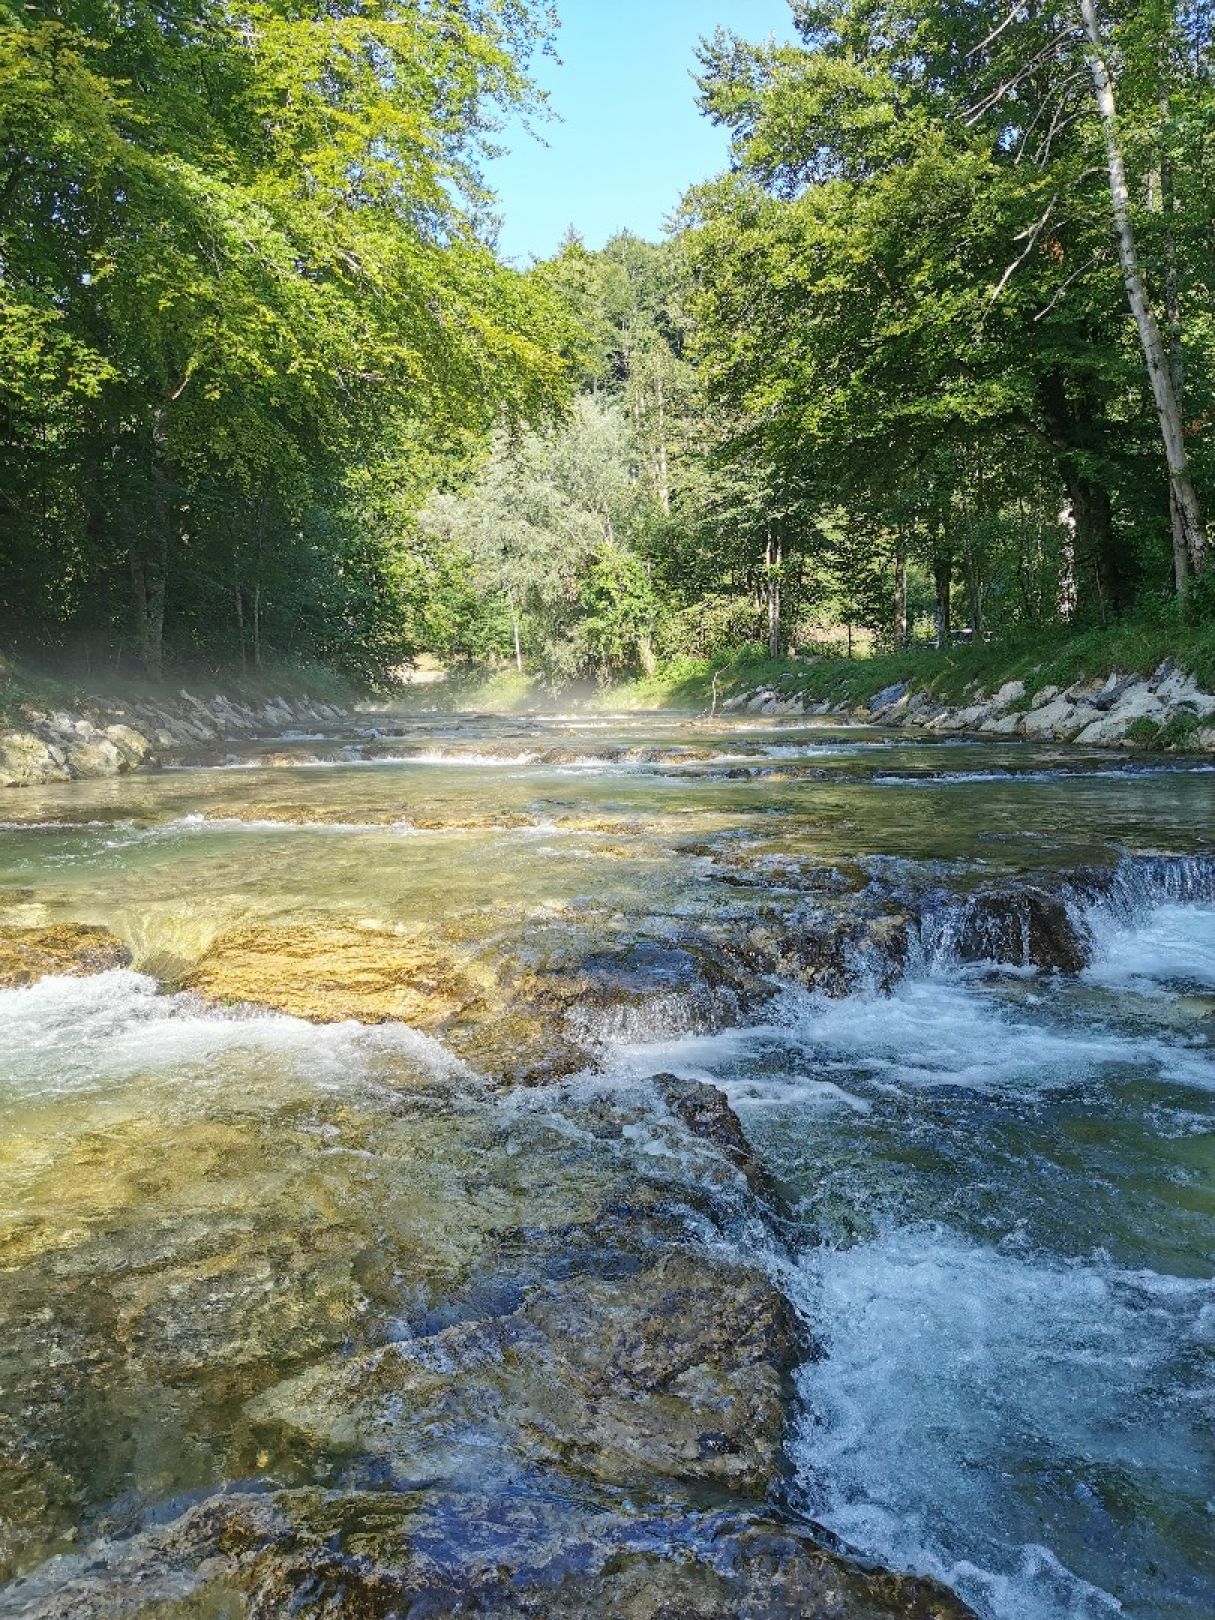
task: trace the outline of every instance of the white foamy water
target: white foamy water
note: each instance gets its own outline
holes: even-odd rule
[[[1098,918],[1094,927],[1096,952],[1085,976],[1093,982],[1114,988],[1124,986],[1140,990],[1163,986],[1215,988],[1215,904],[1168,904],[1160,905],[1130,925],[1114,920],[1104,923]]]
[[[224,1054],[241,1052],[288,1064],[321,1089],[338,1089],[378,1059],[394,1057],[435,1076],[466,1071],[438,1042],[400,1023],[371,1027],[352,1023],[317,1026],[279,1013],[226,1011],[209,1007],[191,994],[161,994],[153,978],[121,969],[85,978],[48,977],[27,988],[0,990],[0,1100],[97,1090],[146,1072],[170,1078],[184,1066],[201,1064]]]
[[[810,1511],[849,1543],[881,1561],[938,1575],[993,1620],[1099,1620],[1115,1614],[1202,1614],[1185,1606],[1186,1581],[1168,1594],[1151,1572],[1154,1527],[1139,1520],[1134,1497],[1193,1491],[1196,1522],[1215,1506],[1202,1498],[1215,1484],[1207,1412],[1215,1387],[1207,1344],[1215,1287],[1210,1281],[1119,1270],[1100,1259],[1066,1263],[966,1241],[945,1229],[896,1230],[850,1249],[818,1251],[804,1263],[802,1298],[823,1354],[800,1372],[802,1412],[791,1450]],[[1129,1540],[1132,1591],[1119,1591],[1118,1553]],[[1073,1573],[1073,1559],[1100,1568],[1110,1587]]]
[[[868,993],[835,1000],[789,991],[768,1024],[620,1047],[613,1059],[624,1071],[653,1073],[664,1067],[720,1085],[736,1106],[852,1098],[860,1078],[879,1091],[932,1087],[1043,1094],[1125,1069],[1146,1069],[1175,1084],[1215,1091],[1215,1058],[1205,1042],[1123,1032],[1094,1022],[1058,1017],[1054,987],[1028,993],[1019,1004],[1009,1005],[984,988],[976,975],[937,975],[903,980],[891,994]],[[754,1057],[761,1052],[779,1055],[767,1072],[756,1072]]]

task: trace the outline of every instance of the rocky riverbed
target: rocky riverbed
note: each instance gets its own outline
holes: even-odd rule
[[[174,742],[162,771],[33,784],[11,796],[0,846],[0,1561],[0,1615],[172,1618],[450,1614],[1070,1620],[1201,1620],[1215,1591],[1208,1524],[1215,1460],[1201,1413],[1212,1388],[1211,1111],[1215,1082],[1215,824],[1209,768],[1002,737],[977,741],[780,717],[300,718]]]

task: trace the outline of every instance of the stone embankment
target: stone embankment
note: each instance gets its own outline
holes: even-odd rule
[[[930,733],[960,733],[1099,746],[1175,746],[1198,752],[1215,752],[1215,697],[1200,690],[1195,679],[1166,661],[1151,676],[1118,674],[1076,682],[1064,689],[1012,679],[990,694],[974,683],[959,702],[947,702],[904,681],[883,689],[861,704],[816,699],[770,687],[733,695],[722,706],[725,711],[780,715],[845,715],[881,725],[915,727]]]
[[[16,724],[0,725],[0,786],[31,786],[80,778],[112,776],[140,768],[154,768],[175,751],[200,744],[280,735],[284,730],[329,728],[350,717],[340,707],[307,698],[273,697],[260,702],[239,702],[224,696],[202,699],[182,690],[176,698],[127,700],[88,697],[70,709],[41,710],[27,705]]]

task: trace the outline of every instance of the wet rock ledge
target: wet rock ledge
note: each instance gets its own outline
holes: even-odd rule
[[[348,713],[334,705],[305,698],[273,697],[259,704],[238,702],[226,697],[200,698],[183,689],[175,699],[137,700],[85,699],[74,708],[44,711],[27,705],[18,725],[0,728],[0,786],[31,786],[80,778],[111,776],[160,764],[161,755],[192,746],[277,734],[293,728],[328,728],[351,719]]]

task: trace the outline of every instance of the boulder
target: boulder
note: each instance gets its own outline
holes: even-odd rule
[[[155,750],[151,741],[144,733],[126,724],[113,724],[105,728],[104,737],[117,749],[123,760],[123,769],[132,769],[157,763]]]
[[[99,736],[91,739],[82,739],[68,745],[66,752],[68,764],[73,776],[88,778],[116,775],[128,768],[126,757],[109,737]]]
[[[905,680],[889,685],[873,695],[868,701],[868,710],[875,715],[891,707],[907,695],[908,684]]]
[[[770,1175],[754,1155],[740,1121],[724,1094],[713,1085],[664,1072],[654,1077],[652,1083],[671,1113],[696,1137],[711,1144],[743,1177],[750,1191],[769,1204],[781,1204],[780,1195]]]
[[[954,948],[960,960],[1033,967],[1078,974],[1087,963],[1091,947],[1085,934],[1075,920],[1064,899],[1032,886],[1003,890],[990,890],[968,897],[954,926]]]
[[[1074,740],[1082,744],[1109,744],[1121,741],[1136,722],[1142,719],[1150,719],[1161,725],[1168,717],[1168,704],[1160,695],[1141,680],[1136,680],[1125,685],[1116,703],[1106,713],[1100,713],[1079,732]]]
[[[1022,732],[1027,738],[1052,739],[1066,739],[1081,726],[1081,718],[1074,704],[1063,696],[1056,696],[1047,702],[1040,704],[1035,701],[1035,705],[1022,716]]]
[[[12,730],[0,734],[0,786],[29,786],[70,779],[71,773],[62,750],[48,743],[31,731]]]
[[[757,922],[734,948],[739,959],[753,972],[769,973],[832,997],[843,997],[860,988],[888,989],[903,975],[909,943],[909,917],[902,910],[864,916],[842,909],[838,914],[800,919],[770,917]]]

